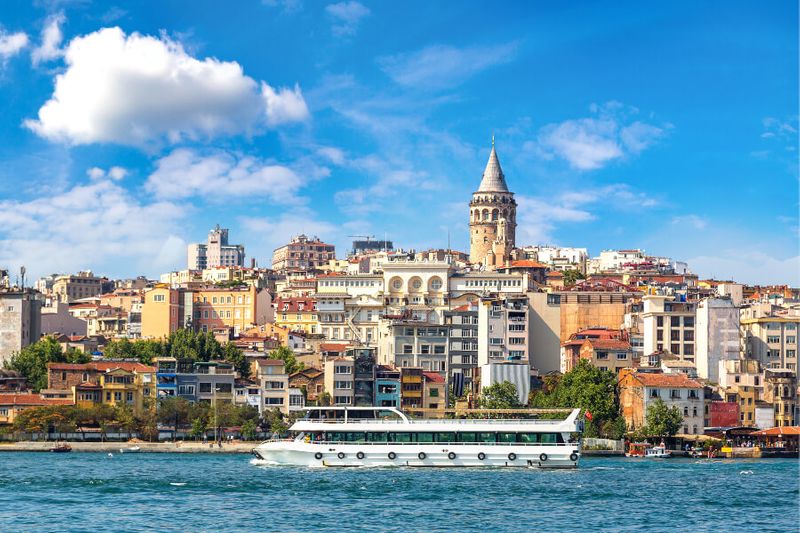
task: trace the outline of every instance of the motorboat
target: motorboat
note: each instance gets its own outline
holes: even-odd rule
[[[55,453],[62,453],[71,452],[72,448],[69,444],[65,443],[56,443],[56,445],[52,447],[49,451]]]
[[[577,468],[581,454],[580,437],[583,427],[579,409],[574,409],[565,420],[530,419],[411,419],[395,407],[317,407],[306,409],[306,417],[295,422],[290,429],[293,438],[267,440],[252,450],[259,462],[278,465],[321,466],[345,466],[512,467]]]

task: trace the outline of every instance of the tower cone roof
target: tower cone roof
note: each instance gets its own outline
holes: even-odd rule
[[[492,141],[492,149],[477,192],[509,192],[501,166],[495,149],[493,136]]]

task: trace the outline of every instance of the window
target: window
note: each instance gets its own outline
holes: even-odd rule
[[[153,296],[153,301],[156,302],[165,302],[165,295],[161,294],[157,294]]]
[[[344,389],[348,390],[352,389],[352,382],[348,381],[335,381],[334,386],[334,388],[339,389]]]
[[[680,330],[671,330],[670,335],[670,340],[673,341],[680,341],[681,339],[680,334]]]
[[[438,397],[439,395],[439,390],[435,388],[433,388],[429,390],[429,395],[432,397]]]
[[[670,351],[674,354],[679,354],[680,352],[680,345],[678,344],[671,344]]]
[[[430,345],[424,344],[420,346],[420,353],[423,354],[430,354]]]
[[[683,346],[684,350],[684,352],[683,350],[684,355],[694,355],[694,345],[692,344],[684,344]]]
[[[680,326],[680,317],[676,316],[674,316],[670,318],[670,323],[673,328],[681,327]]]
[[[657,327],[663,327],[663,316],[657,316],[656,319],[656,323]]]
[[[445,346],[443,345],[434,345],[433,348],[433,353],[437,355],[443,355],[445,352]]]
[[[122,399],[122,392],[114,392],[114,401],[117,402],[121,401]]]
[[[211,393],[211,383],[206,382],[208,383],[200,383],[199,386],[199,392],[202,393]]]
[[[336,374],[351,374],[352,372],[352,367],[351,367],[347,365],[336,365],[334,370]]]
[[[780,342],[780,336],[775,336],[769,335],[771,336],[767,336],[767,343],[770,344],[779,344]]]
[[[663,330],[659,329],[656,333],[656,339],[659,341],[663,341]]]
[[[683,411],[683,415],[684,417],[688,417],[688,407],[685,406]]]
[[[133,392],[126,392],[126,402],[131,403],[132,403],[134,399],[134,395]]]
[[[616,356],[617,360],[625,360],[628,358],[628,354],[625,352],[617,352]]]
[[[694,317],[684,317],[683,319],[683,323],[684,327],[694,327]]]
[[[679,399],[681,398],[681,394],[679,389],[672,389],[670,392],[670,398],[673,399]]]
[[[698,398],[698,394],[696,390],[693,390],[691,388],[688,392],[688,398],[691,399],[696,399]]]
[[[796,350],[792,349],[787,349],[786,352],[786,358],[792,358],[796,357]]]
[[[656,389],[651,389],[650,392],[650,398],[659,398],[660,396],[659,391]]]
[[[786,339],[786,343],[789,344],[796,344],[796,336],[787,336]]]
[[[510,337],[509,340],[509,344],[512,345],[518,345],[525,344],[526,339],[523,337]]]
[[[694,331],[692,330],[684,330],[683,340],[686,341],[694,341]]]
[[[599,360],[607,360],[608,358],[608,352],[597,352],[596,357]]]

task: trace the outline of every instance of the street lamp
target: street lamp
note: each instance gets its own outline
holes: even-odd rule
[[[217,410],[217,404],[216,393],[221,391],[221,389],[215,386],[213,392],[213,396],[214,418],[214,427],[215,443],[219,443],[218,434]]]

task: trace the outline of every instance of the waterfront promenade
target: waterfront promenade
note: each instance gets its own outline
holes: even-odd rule
[[[232,441],[234,442],[223,442],[221,447],[211,443],[195,442],[69,442],[73,452],[90,452],[119,453],[122,449],[124,453],[136,453],[125,451],[130,447],[136,446],[140,448],[139,453],[232,453],[249,453],[259,443],[253,442]],[[0,443],[0,452],[48,452],[55,445],[55,441],[24,441],[16,442]]]

